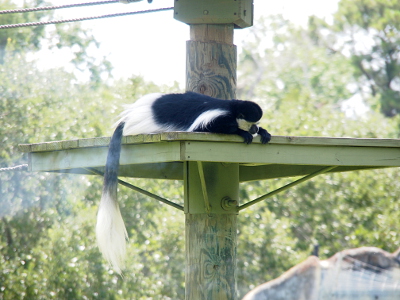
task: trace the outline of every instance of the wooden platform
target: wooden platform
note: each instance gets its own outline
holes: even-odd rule
[[[170,132],[160,134],[129,136],[123,138],[123,143],[120,162],[120,176],[127,177],[167,179],[183,180],[183,162],[188,161],[217,162],[225,164],[233,163],[239,165],[239,182],[284,177],[306,175],[314,172],[325,166],[338,166],[331,172],[340,172],[367,169],[394,167],[400,167],[400,139],[369,139],[274,136],[268,145],[262,145],[257,137],[251,145],[244,144],[239,136],[203,133]],[[29,170],[36,172],[43,171],[85,174],[92,174],[84,168],[95,168],[103,172],[109,143],[110,137],[93,138],[19,145],[19,149],[23,152],[29,153]]]

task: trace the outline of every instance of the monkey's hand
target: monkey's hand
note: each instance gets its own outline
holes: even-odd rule
[[[271,135],[267,132],[268,131],[262,128],[263,127],[259,127],[258,134],[261,138],[261,142],[264,144],[268,143],[271,139]]]
[[[249,132],[239,129],[237,133],[239,135],[242,137],[243,137],[245,143],[247,144],[251,144],[253,139],[252,133],[251,135]]]

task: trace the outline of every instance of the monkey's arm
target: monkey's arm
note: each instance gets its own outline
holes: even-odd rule
[[[242,137],[243,137],[245,143],[247,144],[251,144],[253,139],[253,135],[248,132],[238,128],[237,129],[235,133],[236,134]]]
[[[205,126],[206,127],[196,129],[195,131],[200,132],[207,132],[227,134],[236,134],[242,137],[243,137],[245,143],[249,144],[253,141],[253,136],[248,132],[238,128],[238,125],[236,119],[230,116],[221,116],[213,120]]]
[[[259,127],[258,132],[258,136],[259,134],[261,138],[261,142],[264,144],[268,143],[271,139],[271,136],[269,132],[268,134],[268,131],[261,127]]]

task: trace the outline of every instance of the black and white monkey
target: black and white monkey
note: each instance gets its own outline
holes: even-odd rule
[[[253,139],[253,135],[257,134],[261,137],[261,141],[264,145],[270,141],[271,135],[264,129],[256,125],[262,116],[262,109],[255,103],[250,101],[234,100],[222,100],[191,92],[181,94],[148,94],[125,108],[120,117],[110,142],[104,177],[103,191],[97,217],[96,234],[99,248],[106,260],[110,262],[115,270],[120,274],[125,255],[127,232],[119,208],[117,199],[118,172],[122,135],[146,134],[173,131],[200,132],[206,132],[228,134],[236,134],[242,137],[245,143],[250,144]]]

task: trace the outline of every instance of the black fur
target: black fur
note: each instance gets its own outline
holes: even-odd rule
[[[105,170],[104,180],[103,191],[108,191],[112,190],[112,192],[116,192],[115,188],[117,185],[117,180],[119,167],[119,163],[121,148],[121,142],[123,134],[123,128],[126,123],[122,122],[116,128],[110,141]]]
[[[167,94],[160,97],[153,103],[152,108],[155,122],[159,125],[167,127],[171,125],[182,131],[187,131],[199,115],[205,112],[216,109],[220,109],[229,112],[220,116],[215,119],[205,127],[193,129],[196,132],[206,132],[230,134],[236,134],[241,136],[247,144],[251,143],[253,138],[252,134],[258,133],[261,137],[262,143],[269,143],[271,136],[265,129],[254,125],[248,132],[243,130],[238,127],[237,119],[243,119],[249,122],[256,122],[260,120],[263,114],[261,108],[255,103],[250,101],[234,100],[221,100],[208,96],[192,92],[187,92],[183,94]]]

